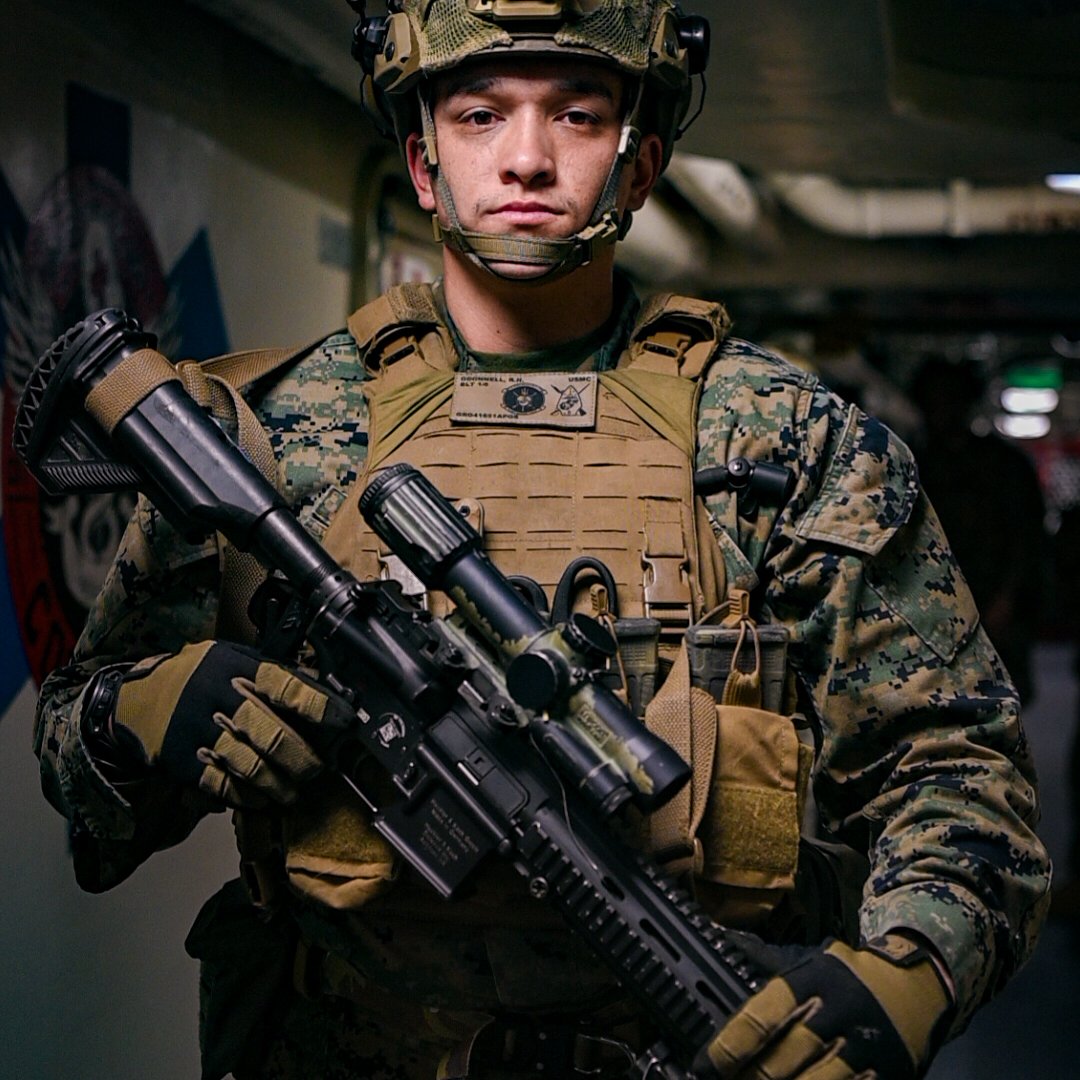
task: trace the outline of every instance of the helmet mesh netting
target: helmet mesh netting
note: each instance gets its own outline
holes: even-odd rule
[[[556,43],[568,46],[582,46],[596,50],[612,58],[622,68],[636,73],[644,70],[648,64],[650,43],[647,39],[650,18],[654,5],[645,3],[628,3],[623,0],[610,0],[579,21],[564,25],[555,35]]]
[[[511,36],[493,24],[470,14],[461,0],[436,0],[431,8],[423,36],[422,67],[431,70],[451,67],[476,53],[497,45],[510,46]]]
[[[646,70],[649,58],[648,31],[655,4],[617,0],[604,0],[600,7],[580,19],[569,19],[551,33],[541,36],[562,46],[593,51],[612,60],[625,71],[636,74]],[[450,68],[473,56],[495,47],[507,48],[515,44],[511,34],[494,23],[469,13],[463,0],[434,0],[427,12],[427,19],[421,35],[422,47],[421,68],[429,72]],[[425,5],[417,2],[417,7],[422,9]]]

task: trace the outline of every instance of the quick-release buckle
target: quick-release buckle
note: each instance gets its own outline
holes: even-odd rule
[[[692,622],[692,596],[688,573],[688,560],[683,555],[672,555],[662,556],[642,554],[644,569],[644,608],[646,617],[658,620],[661,625],[661,635],[666,638],[684,633]]]
[[[688,349],[693,343],[693,339],[689,334],[679,331],[664,331],[655,333],[641,342],[641,347],[647,351],[678,360],[682,359]]]

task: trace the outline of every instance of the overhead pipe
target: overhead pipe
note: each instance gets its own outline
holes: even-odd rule
[[[661,285],[670,283],[694,281],[702,278],[710,260],[710,253],[701,230],[692,230],[655,195],[639,210],[634,213],[632,225],[623,242],[616,246],[616,258],[621,265],[653,284]]]
[[[767,177],[768,187],[783,204],[815,227],[839,235],[871,239],[888,237],[935,236],[966,237],[984,234],[1061,232],[1080,230],[1080,196],[1051,191],[1041,184],[1011,187],[976,187],[962,178],[951,181],[945,189],[871,188],[847,187],[823,175],[777,173]]]
[[[763,217],[757,194],[738,165],[732,161],[676,152],[672,157],[666,174],[669,181],[721,232],[731,237],[747,237],[761,226]]]

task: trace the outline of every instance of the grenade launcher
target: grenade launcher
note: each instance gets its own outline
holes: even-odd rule
[[[764,979],[735,941],[650,862],[618,838],[609,821],[629,804],[645,814],[664,804],[689,778],[689,768],[669,746],[646,729],[595,674],[613,647],[606,629],[583,615],[549,626],[483,554],[479,535],[419,471],[404,463],[380,472],[361,496],[360,510],[370,525],[426,586],[446,592],[457,607],[447,619],[433,618],[389,581],[359,581],[336,563],[300,525],[272,485],[182,387],[170,362],[153,350],[156,340],[126,314],[111,308],[79,322],[42,356],[28,382],[15,420],[15,450],[49,493],[138,487],[181,531],[218,531],[242,550],[252,552],[294,596],[304,636],[317,655],[321,679],[349,702],[355,719],[348,730],[316,748],[365,801],[377,829],[442,896],[460,895],[484,859],[501,856],[526,879],[531,896],[556,908],[649,1013],[664,1038],[639,1057],[632,1075],[684,1078],[696,1054]],[[394,797],[379,803],[364,787],[358,762],[374,757],[392,776]]]

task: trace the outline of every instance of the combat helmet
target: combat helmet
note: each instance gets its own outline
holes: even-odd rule
[[[663,143],[663,167],[668,163],[676,139],[682,134],[692,95],[692,76],[703,74],[708,54],[708,23],[701,17],[684,15],[673,0],[387,0],[387,15],[367,17],[363,0],[347,0],[360,16],[354,32],[353,53],[362,66],[362,96],[381,131],[403,144],[410,133],[421,133],[424,156],[446,213],[447,223],[434,220],[435,237],[497,275],[492,263],[517,263],[548,267],[539,280],[550,280],[590,261],[598,247],[620,240],[630,226],[630,214],[618,215],[616,200],[623,168],[636,157],[642,132],[656,132]],[[439,169],[430,93],[431,78],[475,59],[526,55],[584,57],[613,67],[627,76],[631,92],[618,148],[603,189],[586,226],[572,237],[553,239],[481,233],[462,229],[445,174]]]

